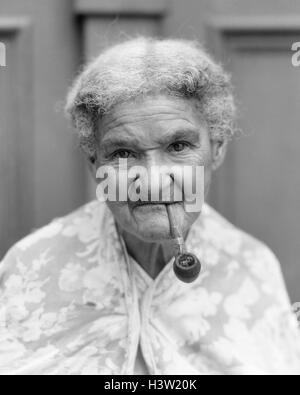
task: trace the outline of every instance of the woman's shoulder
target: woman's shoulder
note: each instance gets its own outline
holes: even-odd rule
[[[270,256],[275,260],[277,259],[274,253],[265,243],[254,236],[237,227],[211,206],[206,203],[203,207],[202,214],[200,218],[200,224],[206,238],[208,240],[213,243],[228,254],[234,256],[241,252],[255,252],[264,253]]]
[[[7,253],[0,265],[0,276],[8,267],[12,268],[16,263],[21,261],[25,265],[40,260],[51,259],[57,262],[61,260],[69,260],[85,247],[93,241],[97,240],[103,227],[103,223],[106,210],[104,206],[97,201],[93,201],[78,208],[65,216],[53,219],[50,223],[34,231],[24,238],[16,243]]]
[[[208,245],[210,250],[214,250],[214,254],[226,269],[231,270],[237,269],[237,272],[244,276],[250,276],[256,280],[266,282],[272,285],[272,289],[282,289],[286,292],[281,266],[278,259],[275,254],[267,244],[244,231],[238,228],[213,208],[206,203],[203,208],[200,224],[201,240],[204,244]]]

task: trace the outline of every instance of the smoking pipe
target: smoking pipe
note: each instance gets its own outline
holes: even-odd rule
[[[179,280],[185,283],[192,283],[198,278],[201,271],[201,264],[198,258],[194,254],[187,252],[185,243],[183,235],[181,230],[177,222],[173,207],[171,204],[167,204],[166,207],[168,215],[170,227],[170,232],[176,247],[176,252],[175,259],[173,267],[175,274]]]

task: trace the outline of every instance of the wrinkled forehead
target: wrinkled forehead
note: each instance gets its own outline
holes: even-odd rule
[[[198,110],[196,101],[192,99],[188,99],[164,96],[150,96],[133,100],[129,102],[119,104],[109,113],[104,116],[98,123],[99,137],[101,141],[114,140],[123,136],[150,138],[148,137],[152,136],[156,138],[163,134],[178,133],[179,130],[187,132],[200,132],[206,125],[205,121]]]

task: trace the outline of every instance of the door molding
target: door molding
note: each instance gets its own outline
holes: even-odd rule
[[[167,0],[153,0],[149,1],[133,0],[109,0],[111,1],[103,0],[74,0],[74,10],[76,14],[81,15],[134,15],[154,17],[164,17],[167,13],[169,9],[170,2]]]

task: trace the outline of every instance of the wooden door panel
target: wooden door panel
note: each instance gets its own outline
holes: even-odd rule
[[[0,67],[0,190],[1,195],[0,204],[0,258],[4,255],[8,248],[21,237],[30,231],[30,224],[33,220],[33,203],[32,184],[33,164],[32,160],[33,138],[33,128],[32,83],[32,71],[31,62],[32,54],[31,47],[32,39],[30,21],[24,18],[0,18],[0,41],[6,45],[6,67]]]
[[[234,26],[227,18],[215,22],[215,29],[211,37],[214,49],[218,51],[233,76],[240,116],[241,136],[232,143],[227,160],[217,176],[213,194],[214,204],[223,214],[238,226],[262,240],[272,248],[282,263],[283,270],[293,300],[299,300],[298,274],[299,270],[298,259],[300,252],[299,236],[300,232],[300,175],[298,171],[300,167],[300,138],[299,134],[300,114],[299,109],[300,69],[293,68],[291,47],[300,35],[300,24],[294,19],[267,19],[243,18],[239,22],[236,18]]]

